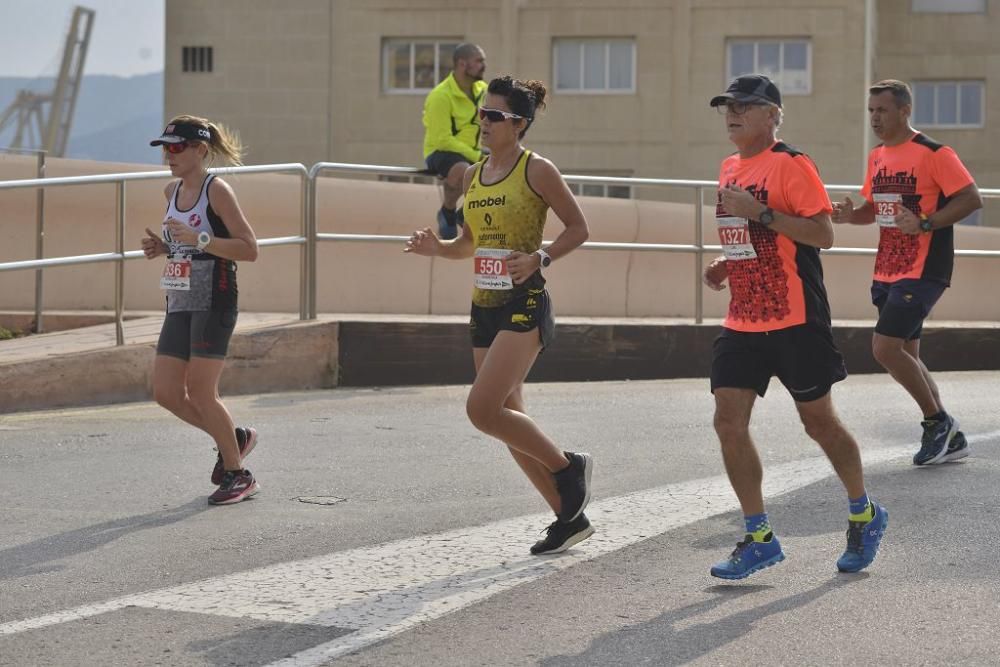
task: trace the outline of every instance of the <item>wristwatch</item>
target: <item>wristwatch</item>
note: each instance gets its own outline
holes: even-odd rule
[[[552,259],[544,250],[540,249],[534,252],[539,256],[541,261],[540,263],[541,267],[547,267],[552,263]]]
[[[929,218],[925,214],[921,213],[920,216],[920,229],[924,232],[932,232],[934,228]]]
[[[206,231],[202,231],[198,234],[197,241],[197,249],[202,250],[206,248],[212,240],[212,236]]]
[[[772,208],[766,207],[763,212],[760,213],[758,217],[758,222],[766,227],[770,225],[774,222],[774,212]]]

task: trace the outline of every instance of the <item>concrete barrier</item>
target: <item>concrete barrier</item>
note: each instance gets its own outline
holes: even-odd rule
[[[326,388],[472,383],[474,376],[467,321],[459,317],[369,318],[358,316],[336,320],[271,326],[234,335],[221,388],[223,395]],[[706,377],[710,368],[712,344],[720,329],[718,324],[697,325],[640,319],[564,318],[557,325],[555,342],[539,359],[529,377],[529,382],[623,380]],[[150,376],[154,355],[153,343],[144,343],[0,364],[0,413],[39,409],[150,399]],[[1000,327],[964,325],[927,325],[923,335],[922,356],[930,370],[1000,370]],[[840,323],[833,332],[851,373],[882,372],[870,354],[872,323]]]

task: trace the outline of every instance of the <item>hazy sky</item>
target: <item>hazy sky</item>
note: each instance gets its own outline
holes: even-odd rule
[[[68,32],[74,6],[79,5],[96,11],[84,69],[85,74],[110,74],[127,76],[163,70],[164,26],[164,0],[0,0],[3,19],[0,23],[0,76],[52,76],[57,74],[65,39]]]

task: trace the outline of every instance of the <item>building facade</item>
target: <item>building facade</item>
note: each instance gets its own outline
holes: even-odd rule
[[[853,184],[862,180],[866,150],[874,141],[867,127],[866,92],[868,81],[891,77],[910,81],[916,92],[914,125],[957,150],[982,187],[1000,185],[1000,163],[993,148],[1000,137],[1000,112],[988,106],[989,93],[1000,85],[1000,35],[999,0],[684,0],[297,0],[166,0],[165,116],[186,112],[209,117],[237,128],[249,148],[249,163],[338,161],[423,167],[421,110],[426,92],[451,69],[450,50],[462,40],[480,44],[487,54],[487,78],[502,73],[546,81],[551,91],[547,111],[531,129],[527,143],[568,173],[714,180],[720,159],[731,151],[721,118],[707,103],[733,76],[752,71],[768,73],[778,81],[784,95],[785,122],[780,135],[814,157],[826,182]],[[628,188],[589,186],[584,193],[629,196]]]

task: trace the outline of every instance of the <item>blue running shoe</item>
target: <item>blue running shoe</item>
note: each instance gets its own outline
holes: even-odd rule
[[[785,558],[778,539],[769,533],[769,539],[763,542],[754,542],[752,536],[748,534],[743,541],[739,542],[729,558],[714,565],[710,570],[710,574],[715,577],[731,580],[743,579],[753,573],[781,562]]]
[[[837,569],[842,572],[857,572],[869,566],[874,560],[888,524],[888,511],[877,503],[872,502],[874,510],[874,517],[870,522],[866,523],[850,521],[847,533],[847,548],[837,562]]]
[[[969,453],[969,446],[963,431],[958,431],[955,435],[948,447],[946,454],[941,461],[942,463],[961,459],[967,457]]]
[[[921,422],[924,429],[920,450],[913,456],[913,465],[928,465],[942,462],[948,452],[949,446],[959,429],[958,422],[948,415],[942,420],[925,420]]]
[[[437,213],[437,219],[439,230],[439,238],[442,240],[451,240],[457,238],[458,227],[456,223],[456,215],[455,211],[450,211],[451,215],[449,217],[448,212],[442,206]]]

